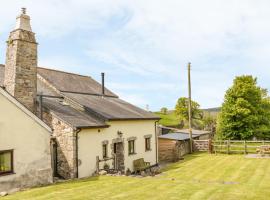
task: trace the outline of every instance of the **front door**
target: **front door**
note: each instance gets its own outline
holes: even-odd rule
[[[120,171],[123,172],[124,172],[124,146],[123,142],[117,142],[119,143],[114,143],[114,145],[113,150],[116,157],[115,159],[114,166],[115,169]]]
[[[53,171],[53,176],[56,177],[58,176],[57,167],[57,144],[55,141],[52,145],[53,149],[52,150],[52,163],[53,167],[52,165]]]

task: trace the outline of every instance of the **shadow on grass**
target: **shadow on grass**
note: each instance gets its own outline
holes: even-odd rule
[[[79,179],[67,180],[63,182],[59,182],[52,185],[51,186],[57,185],[70,184],[76,184],[74,185],[78,184],[90,182],[98,181],[100,177],[98,176],[93,176],[95,177],[91,177]]]
[[[28,188],[24,190],[21,191],[26,191],[30,189],[42,189],[56,186],[61,185],[74,184],[78,184],[86,182],[94,181],[98,181],[99,179],[99,177],[97,176],[93,177],[91,177],[79,179],[68,180],[64,180],[57,182],[47,185],[32,187],[33,188]]]
[[[27,199],[22,196],[26,195],[27,196],[30,191],[31,195],[29,196],[37,196],[41,197],[49,192],[54,192],[51,190],[58,190],[60,191],[64,189],[68,189],[72,187],[73,189],[81,186],[81,184],[97,181],[99,180],[99,177],[87,177],[89,178],[78,179],[68,180],[64,180],[48,185],[42,185],[30,188],[26,188],[19,191],[11,194],[5,197],[3,197],[3,200],[6,199],[13,199],[13,195],[15,200],[16,198],[17,200],[16,196],[21,194],[22,195],[21,199]],[[0,199],[2,199],[1,196]]]

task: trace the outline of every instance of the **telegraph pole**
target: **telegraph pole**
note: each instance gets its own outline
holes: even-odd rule
[[[189,123],[189,128],[190,144],[190,153],[194,152],[193,151],[193,145],[192,130],[192,110],[191,95],[191,77],[190,72],[191,68],[191,64],[189,61],[188,66],[188,107]]]

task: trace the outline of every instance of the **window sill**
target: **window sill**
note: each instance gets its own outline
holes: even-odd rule
[[[129,156],[136,155],[138,153],[131,153],[129,154],[127,155]]]
[[[5,173],[0,173],[0,177],[5,176],[16,174],[13,172],[7,172]]]
[[[145,152],[149,152],[153,150],[151,149],[147,149],[149,150],[145,150]]]

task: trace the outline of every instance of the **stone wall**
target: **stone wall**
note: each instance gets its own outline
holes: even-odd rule
[[[43,113],[43,119],[53,130],[53,136],[55,137],[57,144],[57,174],[61,177],[67,179],[71,179],[76,178],[77,173],[76,160],[76,134],[72,127],[71,127],[51,114],[47,111]]]
[[[176,146],[176,153],[177,157],[175,158],[179,159],[183,156],[190,153],[190,140],[186,140],[182,141],[177,141]]]
[[[30,110],[35,113],[35,104],[37,89],[37,44],[35,38],[35,34],[29,31],[18,29],[11,32],[9,38],[7,42],[6,63],[5,68],[5,76],[4,85],[7,91],[23,104]]]

